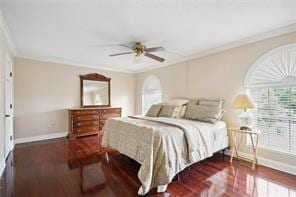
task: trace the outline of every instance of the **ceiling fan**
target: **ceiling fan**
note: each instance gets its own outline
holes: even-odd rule
[[[130,54],[135,54],[135,60],[137,60],[133,62],[137,63],[135,62],[140,60],[138,59],[143,55],[147,57],[151,58],[157,61],[161,62],[165,61],[165,59],[161,57],[157,56],[153,54],[150,53],[153,52],[162,51],[166,50],[162,47],[154,47],[148,48],[140,42],[135,42],[130,45],[131,46],[124,44],[119,44],[119,46],[125,47],[130,49],[133,51],[119,53],[113,54],[108,55],[111,56],[116,56]]]

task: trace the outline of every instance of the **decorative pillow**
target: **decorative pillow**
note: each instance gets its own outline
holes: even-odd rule
[[[182,108],[181,109],[179,115],[175,118],[183,118],[185,115],[187,107],[188,106],[184,105],[180,107]]]
[[[146,116],[153,117],[157,117],[162,107],[162,105],[156,104],[155,104],[151,106],[146,114]]]
[[[203,99],[199,99],[198,104],[199,105],[210,106],[222,108],[223,102],[223,100],[215,100]]]
[[[195,120],[207,122],[214,123],[219,120],[220,116],[221,118],[222,109],[218,107],[209,106],[197,105],[189,105],[187,108],[185,116],[185,118]]]
[[[187,99],[173,99],[165,102],[166,105],[181,106],[187,104],[189,100]]]
[[[180,111],[180,107],[171,105],[163,105],[158,115],[160,117],[174,117],[174,118],[178,116],[176,115],[178,115]]]
[[[174,111],[172,115],[173,118],[180,118],[180,114],[182,109],[182,106],[177,106]]]

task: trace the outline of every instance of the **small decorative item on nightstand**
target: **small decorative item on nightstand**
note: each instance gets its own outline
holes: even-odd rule
[[[233,108],[243,109],[244,111],[239,115],[241,127],[239,128],[242,130],[251,130],[251,127],[253,123],[253,118],[252,114],[248,111],[248,109],[255,108],[256,106],[252,99],[246,94],[239,94],[234,101],[232,105],[232,109]]]

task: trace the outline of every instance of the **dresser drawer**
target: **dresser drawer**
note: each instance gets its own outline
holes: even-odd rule
[[[77,115],[97,115],[98,113],[98,111],[96,110],[80,110],[78,111],[72,111],[72,115],[76,116]]]
[[[98,126],[99,125],[99,121],[97,120],[93,121],[92,120],[88,121],[75,121],[73,124],[73,125],[75,128],[80,127],[94,126]]]
[[[103,121],[108,119],[109,118],[116,117],[120,117],[120,114],[118,113],[111,113],[109,114],[105,114],[100,116],[100,121]]]
[[[98,120],[99,118],[99,116],[97,115],[81,115],[77,116],[74,116],[73,120],[75,121],[73,122],[77,121],[81,121],[94,120]]]
[[[83,127],[73,128],[73,132],[77,134],[86,133],[90,132],[99,131],[99,126],[87,126]]]
[[[97,134],[101,131],[105,124],[108,118],[116,117],[120,117],[121,115],[121,108],[110,108],[107,107],[103,108],[89,108],[91,109],[83,108],[78,108],[71,110],[70,108],[69,113],[69,138],[71,139],[79,137]]]
[[[101,115],[114,113],[115,114],[121,114],[121,109],[119,108],[111,108],[113,109],[110,108],[108,109],[102,109],[98,110],[99,114],[101,114]]]

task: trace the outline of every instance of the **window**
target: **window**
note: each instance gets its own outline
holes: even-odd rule
[[[250,89],[250,94],[254,100],[257,104],[257,109],[253,111],[255,119],[255,125],[264,133],[260,136],[259,141],[261,146],[280,151],[285,152],[296,154],[296,146],[295,142],[296,132],[296,87],[284,87],[282,88],[272,88]]]
[[[245,84],[251,96],[257,104],[257,108],[252,111],[254,118],[254,125],[263,132],[262,133],[259,138],[259,146],[269,149],[287,153],[296,154],[296,44],[289,44],[274,50],[260,58],[251,68],[247,74]]]
[[[162,91],[161,84],[159,78],[154,75],[149,75],[144,81],[142,88],[142,114],[145,114],[148,110],[152,104],[158,103],[161,102],[162,98]]]

